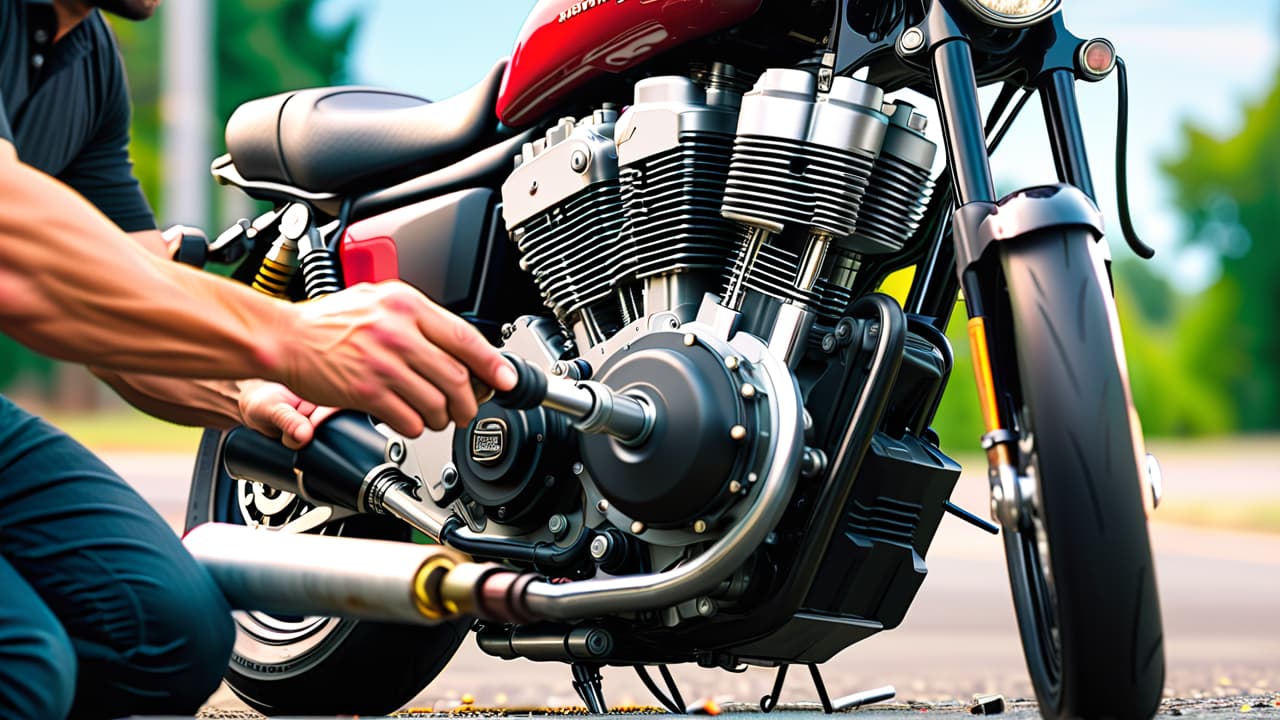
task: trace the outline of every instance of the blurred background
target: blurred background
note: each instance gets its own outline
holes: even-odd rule
[[[1078,36],[1111,38],[1128,64],[1130,84],[1130,194],[1138,231],[1159,253],[1150,263],[1136,260],[1119,237],[1114,184],[1116,89],[1114,79],[1080,88],[1080,101],[1100,203],[1108,217],[1119,306],[1133,389],[1151,447],[1166,465],[1167,501],[1152,518],[1168,624],[1182,623],[1170,632],[1171,684],[1221,692],[1265,688],[1280,663],[1280,628],[1271,609],[1280,591],[1280,276],[1280,69],[1280,1],[1264,0],[1207,3],[1200,0],[1065,0],[1067,24]],[[447,3],[406,0],[167,0],[146,24],[112,20],[128,70],[134,102],[132,156],[161,224],[197,224],[211,235],[257,208],[209,181],[208,162],[223,151],[222,124],[240,102],[304,86],[352,83],[385,86],[439,100],[467,88],[510,49],[534,0]],[[198,430],[167,425],[134,412],[81,369],[42,359],[0,336],[0,391],[56,422],[109,459],[179,526]],[[974,651],[991,663],[950,685],[920,685],[917,695],[1025,687],[1010,610],[969,638],[953,638],[952,655],[933,635],[955,609],[953,599],[975,585],[1007,606],[999,549],[945,523],[934,551],[952,555],[951,580],[932,576],[897,643],[930,643],[936,664],[962,668]],[[985,481],[976,447],[981,428],[962,321],[951,323],[958,365],[935,427],[969,472],[957,497],[976,510],[984,508]],[[1056,180],[1038,104],[1031,102],[993,160],[1001,191]],[[494,696],[508,697],[501,682],[478,671],[431,697],[495,683]],[[1242,613],[1237,626],[1225,626],[1224,602]],[[903,655],[902,673],[918,672],[917,657]],[[1237,567],[1236,549],[1247,546],[1254,558]],[[897,671],[882,656],[879,677]],[[951,588],[950,595],[929,594],[931,585]],[[1187,535],[1180,528],[1198,528],[1217,534]],[[875,646],[892,659],[892,645]]]

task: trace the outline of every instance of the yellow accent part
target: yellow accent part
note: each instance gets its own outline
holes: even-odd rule
[[[999,407],[995,391],[984,319],[983,317],[973,317],[968,322],[968,330],[973,364],[985,430],[991,432],[1000,429]]]
[[[265,257],[252,284],[254,289],[269,295],[282,298],[286,295],[288,285],[296,268]]]
[[[446,607],[443,598],[439,597],[439,587],[444,577],[456,567],[455,559],[448,555],[437,555],[429,559],[420,567],[413,581],[413,598],[416,606],[423,616],[431,620],[442,620],[453,614]]]
[[[894,297],[900,305],[904,305],[913,282],[916,270],[914,265],[893,272],[882,281],[877,291]]]

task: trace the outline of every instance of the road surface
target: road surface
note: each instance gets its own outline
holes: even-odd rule
[[[1032,695],[1020,652],[999,540],[950,517],[945,518],[927,558],[930,573],[903,625],[847,649],[823,669],[833,697],[887,684],[896,685],[900,700],[965,702],[975,693],[1001,693],[1013,699]],[[1266,699],[1280,692],[1280,536],[1178,526],[1160,522],[1158,509],[1152,527],[1166,636],[1167,694],[1172,697],[1218,697],[1251,694]],[[411,704],[441,709],[454,708],[465,693],[482,706],[577,705],[564,666],[488,658],[469,642],[441,676]],[[1280,500],[1280,444],[1252,443],[1244,451],[1214,454],[1172,446],[1162,454],[1168,498],[1226,498],[1246,502]],[[181,527],[191,457],[111,455],[106,458],[176,526]],[[674,670],[687,699],[704,697],[753,702],[770,689],[772,672],[759,668],[739,675],[682,666]],[[650,703],[643,687],[630,670],[605,669],[605,692],[611,704]],[[969,470],[962,479],[953,500],[980,513],[986,504],[986,478]],[[803,701],[815,698],[806,673],[792,673],[782,700]],[[212,706],[229,709],[242,706],[225,689],[212,699]]]

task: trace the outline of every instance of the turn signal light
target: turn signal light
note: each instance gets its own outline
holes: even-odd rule
[[[1097,38],[1082,43],[1079,49],[1076,60],[1079,72],[1085,79],[1096,81],[1105,78],[1114,69],[1116,62],[1116,49],[1107,39]]]

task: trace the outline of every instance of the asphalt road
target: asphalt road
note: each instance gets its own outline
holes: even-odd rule
[[[1158,509],[1151,529],[1166,632],[1167,697],[1202,701],[1184,708],[1187,715],[1238,710],[1241,696],[1254,695],[1253,713],[1279,717],[1280,667],[1280,536],[1185,527],[1160,522]],[[929,576],[904,624],[846,650],[823,669],[833,697],[887,684],[897,687],[899,701],[946,702],[933,711],[958,710],[975,693],[1000,693],[1012,699],[1031,696],[1019,647],[999,540],[954,519],[945,518],[928,556]],[[409,706],[456,709],[464,693],[473,696],[478,706],[560,706],[577,704],[564,666],[488,658],[469,642],[440,677]],[[1280,499],[1280,444],[1268,440],[1218,454],[1173,447],[1163,454],[1168,499],[1227,498],[1242,502]],[[191,460],[190,456],[116,456],[106,458],[178,528],[181,524]],[[773,673],[757,668],[740,675],[680,666],[674,671],[686,697],[753,703],[770,689]],[[611,705],[650,703],[643,687],[631,671],[605,669],[605,691]],[[967,471],[953,500],[979,513],[985,505],[985,478]],[[812,700],[815,696],[806,673],[792,673],[783,702]],[[213,697],[209,709],[234,717],[240,704],[225,689]],[[891,714],[913,709],[876,711]]]

